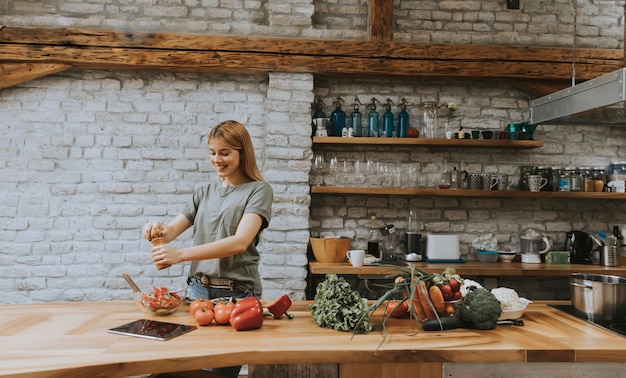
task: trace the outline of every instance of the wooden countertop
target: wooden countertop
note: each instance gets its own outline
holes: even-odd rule
[[[442,272],[448,266],[454,267],[457,273],[463,276],[568,276],[573,273],[584,273],[626,276],[626,266],[614,267],[607,267],[596,264],[535,264],[516,262],[508,262],[484,263],[476,261],[468,261],[464,263],[406,263],[407,270],[411,264],[430,273]],[[393,274],[398,269],[394,266],[375,265],[358,267],[353,267],[348,263],[323,263],[315,261],[310,261],[309,266],[312,274],[342,274],[371,275],[381,276]]]
[[[499,326],[495,330],[481,331],[468,329],[415,333],[410,319],[391,319],[387,326],[390,335],[383,341],[379,318],[375,319],[376,330],[363,336],[321,328],[315,324],[307,307],[310,302],[295,302],[293,308],[294,319],[266,319],[262,328],[258,330],[237,332],[229,326],[207,326],[167,341],[159,341],[107,333],[106,329],[147,316],[130,301],[109,301],[10,305],[3,305],[0,316],[0,376],[103,376],[112,377],[240,364],[296,364],[319,363],[359,364],[473,362],[626,362],[626,338],[610,333],[541,303],[533,303],[526,310],[523,327]],[[195,324],[185,305],[175,314],[157,319],[171,322]]]

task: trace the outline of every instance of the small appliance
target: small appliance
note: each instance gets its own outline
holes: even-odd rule
[[[594,244],[593,239],[588,233],[580,231],[572,231],[566,233],[566,237],[564,250],[569,251],[570,255],[570,262],[574,264],[591,264],[593,261],[593,248]]]

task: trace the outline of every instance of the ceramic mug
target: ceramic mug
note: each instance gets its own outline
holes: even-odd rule
[[[482,184],[481,175],[479,174],[467,174],[467,177],[468,189],[473,190],[481,190],[482,188]]]
[[[350,263],[351,263],[353,267],[359,267],[364,265],[365,251],[363,250],[351,250],[347,251],[347,258]]]
[[[482,190],[490,190],[495,189],[499,181],[497,177],[498,176],[487,174],[482,174],[481,177],[482,186]]]
[[[539,191],[546,185],[548,180],[540,175],[529,175],[527,176],[528,180],[528,185],[531,192],[537,192]]]
[[[508,188],[508,175],[497,175],[498,182],[496,188],[493,189],[497,190],[507,190]]]

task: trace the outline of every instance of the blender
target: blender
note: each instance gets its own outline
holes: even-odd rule
[[[520,235],[520,250],[522,263],[541,263],[541,254],[548,252],[551,246],[549,240],[541,231],[534,228],[525,228]]]

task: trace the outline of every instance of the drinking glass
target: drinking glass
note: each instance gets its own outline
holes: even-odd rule
[[[326,164],[324,156],[321,154],[316,154],[314,155],[313,164],[313,168],[316,172],[315,184],[318,185],[323,185],[323,181],[324,169],[326,168]]]
[[[337,180],[336,179],[339,168],[338,158],[334,156],[330,158],[329,165],[329,179],[327,180],[328,184],[332,184],[336,185]]]
[[[367,179],[368,186],[376,187],[380,186],[381,182],[381,165],[379,161],[372,159],[368,159],[366,163]]]
[[[353,177],[354,181],[355,184],[360,185],[364,184],[366,180],[366,170],[363,163],[361,161],[357,160],[355,161],[354,162],[354,173]]]

